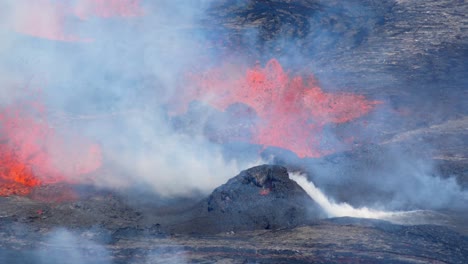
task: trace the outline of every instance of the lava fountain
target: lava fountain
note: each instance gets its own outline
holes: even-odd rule
[[[60,137],[58,132],[47,122],[44,105],[33,101],[26,101],[0,109],[0,196],[17,195],[28,195],[34,186],[63,182],[72,183],[83,182],[81,176],[93,172],[101,166],[101,150],[97,144],[87,143],[85,139],[75,136],[74,140],[81,143],[73,145]]]
[[[174,104],[183,107],[173,111],[179,113],[186,111],[189,103],[195,100],[201,101],[221,111],[225,111],[230,105],[237,103],[245,104],[253,109],[260,120],[255,127],[249,143],[283,148],[293,151],[300,157],[319,157],[335,151],[322,146],[322,139],[324,127],[329,124],[337,124],[349,122],[369,113],[380,101],[367,100],[365,96],[349,93],[329,93],[322,90],[314,76],[310,75],[306,78],[299,76],[291,76],[287,73],[276,59],[271,59],[263,68],[258,65],[245,71],[240,70],[232,65],[209,70],[202,74],[191,74],[189,78],[191,84],[186,86],[182,94],[178,94],[176,100],[183,102]]]

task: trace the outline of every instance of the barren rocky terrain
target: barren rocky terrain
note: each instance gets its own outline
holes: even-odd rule
[[[467,261],[468,238],[464,229],[464,222],[456,222],[453,216],[431,212],[423,212],[393,220],[402,224],[394,224],[386,221],[345,217],[325,219],[317,206],[296,183],[288,179],[285,167],[266,165],[244,171],[213,192],[209,197],[200,201],[169,202],[165,205],[130,203],[123,197],[107,191],[89,190],[79,200],[59,203],[34,201],[27,197],[17,197],[1,198],[2,214],[0,218],[0,259],[5,262],[38,263],[62,263],[65,257],[76,256],[75,263],[180,263],[190,262],[207,263],[220,261],[224,263],[293,263],[366,262],[411,263],[431,262],[438,263],[463,263]],[[49,192],[58,191],[65,186],[49,186]]]
[[[349,123],[326,128],[336,134],[355,137],[355,143],[352,149],[315,159],[298,157],[287,151],[270,148],[261,153],[266,157],[275,156],[271,163],[284,166],[262,166],[243,172],[215,190],[210,195],[176,199],[167,199],[149,193],[131,194],[88,186],[61,184],[36,187],[28,196],[0,197],[0,263],[316,263],[468,263],[468,207],[464,200],[456,201],[449,208],[437,207],[438,203],[428,205],[424,200],[405,200],[406,195],[394,205],[396,188],[406,190],[405,186],[393,186],[393,179],[410,167],[401,166],[401,159],[429,166],[433,179],[453,179],[466,193],[468,186],[468,4],[464,1],[368,0],[334,1],[309,0],[291,1],[269,0],[229,1],[214,1],[208,16],[192,28],[207,30],[213,34],[211,52],[237,54],[249,60],[265,62],[271,58],[277,58],[292,71],[302,72],[306,70],[314,73],[325,90],[355,92],[383,102],[377,112],[359,120],[368,123],[365,132]],[[321,208],[294,182],[287,177],[287,170],[305,172],[314,183],[337,201],[359,206],[387,204],[391,209],[422,210],[388,221],[344,217],[327,219]],[[426,183],[408,181],[408,192]],[[445,199],[434,192],[433,201]],[[374,177],[383,171],[390,171],[379,179]],[[386,181],[386,185],[376,185],[377,180]],[[327,178],[320,177],[318,171],[327,173]]]

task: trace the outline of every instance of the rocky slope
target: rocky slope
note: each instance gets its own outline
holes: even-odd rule
[[[225,184],[215,189],[212,194],[202,201],[193,209],[186,213],[190,220],[185,223],[172,227],[174,231],[181,231],[197,233],[215,233],[231,231],[290,228],[316,220],[325,216],[321,209],[304,191],[296,182],[290,180],[286,168],[273,165],[261,165],[241,172],[238,176],[231,179]]]
[[[371,139],[369,144],[358,144],[350,151],[314,160],[298,160],[293,154],[282,160],[279,154],[275,162],[313,172],[319,168],[327,172],[327,177],[320,178],[311,173],[315,183],[338,201],[345,201],[355,205],[367,205],[369,201],[390,202],[395,194],[387,185],[374,185],[377,180],[391,182],[397,174],[391,170],[400,164],[399,154],[404,153],[403,159],[423,158],[434,162],[433,178],[454,176],[465,190],[468,183],[467,120],[468,54],[467,1],[360,0],[344,1],[301,0],[297,1],[216,1],[201,27],[211,30],[217,44],[212,48],[219,52],[239,54],[251,60],[276,58],[293,71],[310,71],[316,75],[326,91],[353,91],[384,102],[384,111],[361,121],[368,122],[366,139]],[[468,263],[468,251],[466,205],[459,201],[456,220],[451,211],[443,212],[449,227],[430,225],[395,225],[387,222],[347,218],[315,220],[322,215],[315,203],[287,178],[286,170],[278,166],[262,166],[245,171],[217,189],[208,198],[165,202],[159,197],[149,197],[150,203],[132,199],[115,191],[90,190],[83,196],[53,200],[55,194],[68,194],[70,186],[41,186],[28,197],[0,197],[0,263],[62,263],[69,260],[75,263],[148,263],[168,262],[283,263],[377,262],[398,263]],[[351,125],[329,128],[338,134],[354,130]],[[380,179],[374,176],[383,171],[392,172]],[[416,187],[407,181],[408,185],[397,185],[393,188]],[[435,194],[432,200],[437,201],[443,198]],[[391,152],[399,148],[398,156]]]
[[[5,263],[63,263],[64,259],[72,259],[77,263],[183,263],[190,262],[209,263],[220,261],[231,263],[289,263],[372,262],[405,263],[436,262],[463,263],[467,261],[468,238],[448,227],[433,225],[397,225],[385,221],[344,217],[320,220],[321,210],[296,183],[289,179],[286,169],[280,166],[262,165],[244,171],[213,191],[211,195],[199,202],[166,203],[171,205],[169,209],[160,201],[154,200],[152,209],[145,203],[139,204],[122,198],[118,193],[106,191],[88,190],[86,195],[76,200],[46,202],[23,197],[0,197],[2,212],[0,216],[0,262]],[[49,192],[54,192],[53,187],[48,186]]]

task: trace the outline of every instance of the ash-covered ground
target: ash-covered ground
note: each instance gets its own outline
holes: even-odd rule
[[[28,39],[32,46],[20,45],[9,54],[0,48],[1,71],[7,69],[32,76],[45,72],[52,91],[44,95],[57,112],[51,114],[54,127],[79,131],[102,143],[104,156],[102,169],[91,173],[106,175],[99,184],[61,182],[29,187],[17,183],[5,182],[0,199],[0,263],[247,263],[468,263],[468,74],[468,33],[465,1],[360,0],[346,1],[213,1],[201,18],[179,23],[190,8],[179,8],[183,3],[161,5],[161,10],[170,9],[141,29],[129,22],[120,33],[118,19],[106,23],[102,31],[92,31],[97,50],[76,48],[80,44],[59,42],[51,46]],[[134,98],[169,98],[167,90],[148,91],[147,86],[175,86],[173,75],[182,78],[178,65],[191,64],[194,50],[203,50],[199,64],[210,64],[211,57],[262,65],[275,57],[290,74],[313,74],[325,91],[355,93],[377,102],[374,110],[350,122],[321,125],[320,148],[335,147],[334,151],[318,157],[302,157],[290,149],[267,146],[240,139],[253,137],[256,121],[255,109],[242,103],[223,111],[211,106],[192,102],[186,113],[169,117],[152,108],[154,102]],[[205,144],[191,138],[167,136],[176,133],[203,135],[221,147],[219,154],[243,164],[254,163],[260,156],[271,165],[238,169],[214,159]],[[326,200],[315,200],[297,183],[288,177],[300,172],[326,195]],[[368,218],[343,216],[343,208],[358,210],[365,207],[386,213],[384,218],[375,212]],[[2,106],[11,99],[12,90],[4,89],[0,98]],[[196,47],[179,42],[203,37],[203,44]],[[115,42],[106,29],[126,37]],[[17,24],[14,29],[25,35],[34,35]],[[143,41],[133,44],[132,33],[143,37]],[[79,19],[93,26],[94,20],[78,15]],[[48,52],[61,50],[60,56],[48,58]],[[47,46],[47,52],[37,54],[29,50],[40,50]],[[153,144],[153,139],[159,137],[164,144]],[[63,64],[70,52],[72,63]],[[252,114],[239,119],[238,112]],[[115,10],[101,15],[110,18]],[[147,41],[153,37],[158,36],[161,41]],[[13,83],[0,78],[2,85]],[[21,64],[14,63],[16,57],[21,57]],[[160,127],[170,125],[169,133]],[[110,118],[114,124],[103,126]],[[64,93],[68,100],[58,100]],[[153,133],[148,124],[157,127]],[[193,143],[194,149],[184,147]]]

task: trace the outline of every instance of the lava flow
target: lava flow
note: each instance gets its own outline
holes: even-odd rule
[[[34,186],[63,182],[71,183],[80,181],[79,176],[94,171],[101,166],[101,154],[99,146],[92,144],[84,145],[80,148],[76,146],[70,148],[63,139],[59,138],[58,133],[47,122],[44,112],[44,107],[39,103],[28,102],[1,109],[0,114],[0,196],[19,195],[28,195]],[[82,142],[85,140],[77,139]]]
[[[227,67],[211,70],[201,75],[190,75],[191,85],[186,88],[183,96],[179,96],[178,100],[182,100],[181,106],[185,107],[192,101],[197,100],[202,101],[222,111],[235,103],[242,103],[254,109],[261,121],[256,124],[249,143],[278,147],[291,150],[301,157],[319,157],[335,151],[326,147],[322,139],[325,125],[349,122],[370,112],[380,102],[368,100],[363,96],[350,93],[327,93],[320,88],[316,80],[312,75],[305,79],[299,76],[290,77],[277,60],[272,58],[263,69],[259,66],[249,69],[244,73],[235,67]]]

